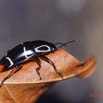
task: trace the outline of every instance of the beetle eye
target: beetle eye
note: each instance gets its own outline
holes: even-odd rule
[[[34,50],[37,52],[49,52],[50,51],[50,47],[46,45],[43,45],[38,47]]]

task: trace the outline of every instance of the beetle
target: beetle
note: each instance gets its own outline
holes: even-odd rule
[[[55,44],[53,44],[53,43],[41,40],[36,40],[34,41],[30,41],[24,42],[18,45],[12,49],[8,51],[0,61],[0,72],[4,72],[10,70],[12,71],[2,80],[2,81],[0,85],[0,87],[3,85],[4,81],[11,77],[12,75],[20,70],[24,63],[31,61],[35,61],[38,65],[38,66],[39,67],[35,68],[38,75],[41,81],[41,79],[42,79],[40,75],[39,71],[41,67],[41,63],[39,58],[40,58],[45,61],[52,65],[54,69],[61,78],[63,78],[63,77],[62,73],[59,72],[55,65],[50,59],[46,57],[47,54],[55,52],[57,49],[69,43],[77,41],[75,40],[64,43],[59,42]],[[62,44],[58,47],[56,47],[57,44]]]

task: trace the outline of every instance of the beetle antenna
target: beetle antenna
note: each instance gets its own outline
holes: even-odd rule
[[[61,45],[65,44],[61,42],[57,42],[57,43],[54,44],[56,45]],[[63,45],[66,46],[68,45]]]
[[[58,43],[55,43],[55,45],[62,45],[64,43],[60,42],[56,42]]]
[[[68,42],[67,42],[60,45],[58,48],[60,48],[68,44],[73,42],[77,42],[79,40],[73,40]]]

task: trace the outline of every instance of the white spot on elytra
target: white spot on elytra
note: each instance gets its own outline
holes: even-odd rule
[[[49,52],[50,51],[50,47],[46,45],[42,45],[35,48],[36,53],[37,52]],[[39,50],[39,48],[43,48],[41,47],[47,47],[47,50]]]
[[[7,61],[8,59],[10,63],[10,66],[8,67],[10,67],[14,64],[12,60],[8,57],[6,57]]]

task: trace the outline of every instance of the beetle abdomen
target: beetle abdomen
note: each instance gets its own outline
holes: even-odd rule
[[[6,54],[3,58],[2,60],[1,58],[0,64],[4,65],[4,67],[3,71],[5,71],[11,68],[16,66],[17,65],[18,65],[27,61],[33,56],[35,52],[31,43],[32,42],[25,42],[21,44],[20,44],[11,50],[7,53]]]
[[[13,49],[8,52],[6,56],[6,59],[8,59],[11,65],[10,64],[10,68],[13,64],[16,64],[23,61],[24,59],[25,61],[25,56],[23,54],[24,52],[23,47],[25,47],[21,44],[19,45]]]

